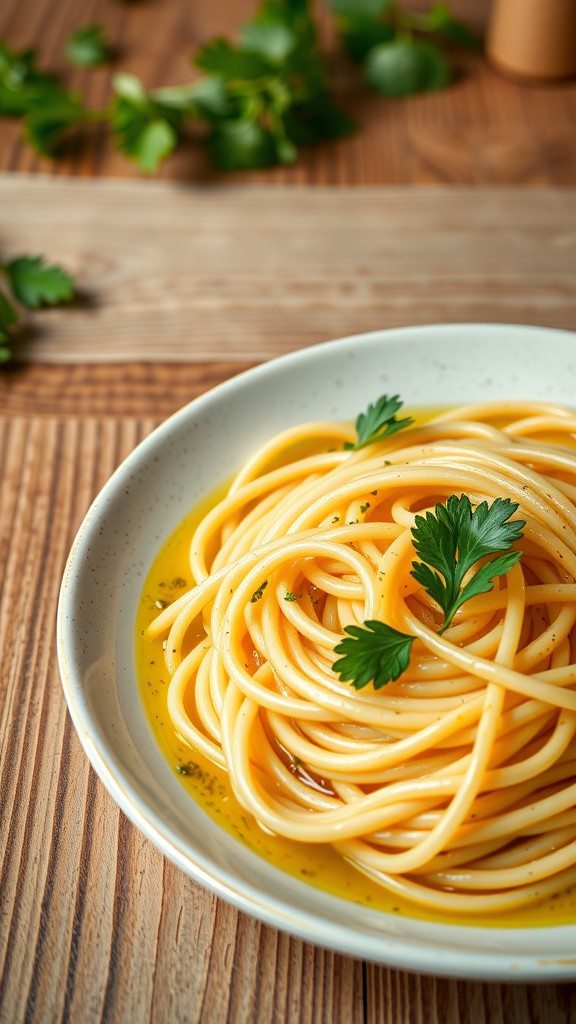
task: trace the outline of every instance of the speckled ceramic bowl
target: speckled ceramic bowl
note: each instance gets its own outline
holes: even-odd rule
[[[527,398],[576,404],[576,334],[539,328],[489,325],[449,325],[376,332],[310,348],[258,367],[208,392],[174,415],[142,443],[117,470],[89,510],[72,549],[62,584],[58,621],[58,647],[63,684],[72,719],[93,767],[124,812],[172,862],[195,879],[244,911],[308,941],[346,953],[414,971],[471,978],[516,980],[568,980],[576,977],[576,925],[541,929],[495,929],[439,924],[396,917],[337,899],[305,884],[266,863],[218,827],[189,797],[158,750],[139,699],[134,666],[134,625],[140,590],[158,549],[193,505],[236,470],[258,445],[278,431],[308,419],[351,419],[381,392],[399,392],[407,405],[448,405],[484,399]]]

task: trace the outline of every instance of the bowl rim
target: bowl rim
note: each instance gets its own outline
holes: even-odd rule
[[[443,976],[491,981],[539,982],[568,981],[576,978],[576,958],[548,959],[517,951],[510,955],[482,950],[434,947],[401,937],[382,936],[381,941],[344,924],[339,930],[316,914],[293,908],[285,899],[264,899],[257,885],[248,885],[223,869],[215,869],[202,855],[183,844],[147,805],[112,759],[99,737],[83,695],[83,678],[72,649],[70,621],[73,617],[75,596],[74,573],[99,529],[108,502],[129,469],[143,457],[158,440],[170,435],[196,411],[242,387],[245,380],[264,380],[288,362],[305,364],[322,350],[327,356],[353,343],[375,341],[392,344],[406,336],[422,335],[433,329],[455,334],[467,331],[491,332],[495,329],[521,333],[527,331],[576,339],[573,332],[559,329],[494,323],[431,324],[375,331],[349,336],[292,352],[252,367],[204,392],[163,421],[122,461],[93,501],[80,526],[67,559],[59,595],[56,632],[59,669],[69,712],[85,753],[104,786],[123,812],[171,862],[212,892],[236,906],[239,910],[301,939],[341,953],[396,968]],[[576,939],[576,925],[513,929],[489,929],[503,935],[563,932]],[[437,929],[462,929],[467,926],[436,924]],[[468,927],[469,932],[487,929]]]

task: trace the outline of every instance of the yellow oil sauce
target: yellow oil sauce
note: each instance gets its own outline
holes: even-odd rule
[[[387,892],[344,861],[329,844],[306,844],[265,833],[234,797],[227,773],[182,742],[175,731],[167,711],[167,695],[169,680],[164,658],[163,640],[150,640],[145,630],[161,609],[193,585],[189,564],[190,542],[195,529],[204,516],[226,493],[227,485],[223,484],[184,519],[158,553],[147,577],[139,603],[136,626],[135,651],[137,676],[141,697],[153,735],[175,775],[191,797],[222,828],[268,862],[291,875],[335,896],[375,909],[396,915],[442,923],[500,928],[553,926],[576,922],[576,892],[571,890],[552,897],[535,906],[511,912],[488,915],[454,915],[428,910]],[[418,420],[422,422],[441,410],[419,411]],[[291,450],[289,459],[302,455]]]

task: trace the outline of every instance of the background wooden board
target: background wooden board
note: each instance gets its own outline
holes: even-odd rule
[[[359,132],[347,139],[304,150],[295,166],[233,175],[234,179],[255,182],[330,184],[482,183],[487,184],[576,184],[576,82],[551,87],[518,85],[501,79],[479,56],[454,53],[457,79],[447,90],[398,101],[378,98],[362,87],[357,70],[337,52],[332,18],[326,14],[326,0],[316,3],[323,45],[329,51],[335,89],[342,103],[358,121]],[[149,88],[191,79],[190,56],[199,44],[219,33],[232,37],[239,24],[254,12],[258,0],[155,0],[134,4],[112,3],[108,0],[69,0],[55,5],[53,0],[2,0],[0,7],[0,36],[16,47],[38,46],[44,66],[63,75],[69,86],[83,93],[90,108],[102,108],[109,101],[111,73],[122,69],[138,74]],[[20,141],[20,124],[5,120],[0,123],[0,169],[47,172],[65,175],[106,175],[135,177],[139,174],[125,157],[114,151],[104,127],[97,125],[71,139],[58,163],[40,159]],[[67,35],[81,25],[94,21],[104,25],[119,54],[113,67],[81,72],[67,67],[62,52]],[[190,181],[218,180],[199,142],[192,139],[160,167],[159,176]],[[485,24],[491,0],[452,0],[452,10],[480,29]],[[411,0],[411,7],[428,6],[428,0]]]
[[[0,175],[0,243],[5,257],[24,252],[44,252],[74,273],[79,293],[78,302],[28,317],[30,329],[15,349],[19,357],[63,362],[261,360],[332,338],[375,329],[430,322],[506,321],[576,328],[576,189],[523,190],[502,188],[280,188],[268,186],[196,187],[158,182],[89,181]]]
[[[57,671],[54,634],[57,588],[66,555],[83,512],[119,460],[155,425],[152,419],[31,418],[0,419],[0,571],[5,579],[0,600],[0,643],[5,653],[0,666],[0,1020],[6,1024],[272,1024],[575,1024],[576,990],[574,986],[509,986],[445,981],[388,970],[327,952],[274,931],[217,900],[173,867],[124,817],[91,771],[67,715]]]

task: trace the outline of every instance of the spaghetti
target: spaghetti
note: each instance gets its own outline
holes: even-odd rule
[[[351,425],[315,422],[285,431],[262,448],[241,470],[224,498],[205,517],[194,533],[189,560],[196,586],[163,610],[147,629],[150,637],[165,638],[169,715],[181,740],[227,771],[236,797],[264,830],[306,843],[331,843],[346,860],[388,890],[427,908],[456,913],[491,913],[521,907],[568,888],[576,882],[576,504],[576,417],[568,410],[538,403],[500,403],[462,407],[354,451],[341,450],[356,439]],[[514,502],[524,523],[520,561],[494,582],[493,589],[463,603],[443,633],[440,608],[411,574],[415,518],[464,493],[474,506],[500,498]],[[383,689],[355,691],[334,669],[344,630],[376,619],[414,638],[408,669]],[[296,457],[301,443],[315,444],[316,454]]]

